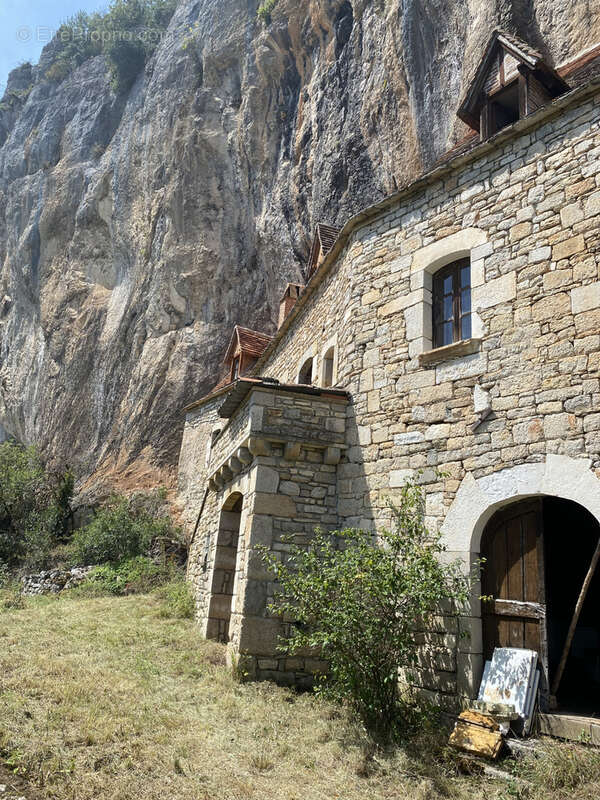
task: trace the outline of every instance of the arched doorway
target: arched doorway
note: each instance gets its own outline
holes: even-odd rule
[[[482,610],[484,658],[490,658],[494,647],[524,647],[538,652],[542,669],[541,696],[543,706],[588,713],[600,713],[600,567],[592,573],[579,617],[570,637],[569,632],[586,577],[590,571],[600,536],[600,526],[592,514],[576,502],[556,497],[539,496],[513,502],[497,511],[486,524],[481,538],[482,574],[482,594],[484,598]],[[570,641],[563,669],[559,666],[568,641]]]
[[[231,495],[223,505],[220,516],[210,597],[207,633],[207,637],[225,643],[229,642],[230,634],[229,630],[235,586],[235,578],[243,498],[241,494],[237,492]]]

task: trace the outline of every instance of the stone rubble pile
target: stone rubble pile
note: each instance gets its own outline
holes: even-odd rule
[[[62,569],[55,569],[43,571],[36,574],[25,575],[21,578],[23,595],[36,595],[52,593],[58,593],[66,589],[70,589],[78,585],[84,581],[93,567],[74,567],[68,570]]]

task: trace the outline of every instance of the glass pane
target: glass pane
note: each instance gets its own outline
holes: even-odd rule
[[[461,288],[470,287],[470,264],[461,268],[460,275]]]
[[[453,322],[447,322],[443,324],[442,333],[443,339],[442,344],[445,345],[453,343]]]
[[[453,295],[446,295],[443,300],[443,320],[451,320],[453,317]]]
[[[462,340],[471,338],[471,315],[469,314],[461,318],[461,336]]]
[[[443,294],[451,294],[453,291],[453,276],[454,275],[450,274],[443,279]]]
[[[469,289],[463,289],[461,293],[461,311],[463,314],[471,312],[471,293]]]

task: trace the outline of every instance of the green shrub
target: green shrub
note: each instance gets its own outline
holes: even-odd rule
[[[97,565],[107,563],[117,564],[125,560],[147,554],[151,543],[157,537],[163,536],[175,538],[176,534],[160,493],[134,495],[130,497],[114,496],[96,512],[96,516],[84,527],[75,531],[71,544],[71,560],[74,565]]]
[[[159,612],[159,617],[190,619],[194,617],[195,613],[195,602],[190,586],[181,575],[172,580],[160,588],[157,593],[162,600]]]
[[[113,88],[118,92],[127,91],[131,86],[160,41],[160,34],[167,26],[176,7],[177,0],[113,0],[105,13],[89,13],[81,11],[61,26],[54,39],[54,60],[46,72],[46,78],[56,82],[61,81],[88,59],[100,54],[105,54],[111,72]]]
[[[290,635],[282,649],[291,654],[312,651],[329,663],[328,674],[319,681],[319,690],[331,698],[351,706],[376,741],[386,742],[402,734],[411,715],[410,699],[398,690],[398,669],[409,670],[417,662],[417,632],[448,601],[465,601],[471,582],[464,577],[459,562],[444,566],[440,557],[443,551],[439,535],[428,531],[424,523],[424,493],[420,487],[410,483],[402,489],[399,507],[394,510],[393,530],[380,532],[378,544],[371,533],[359,530],[346,530],[332,534],[318,531],[308,547],[292,545],[288,561],[282,563],[269,551],[263,550],[264,559],[280,586],[272,610],[293,622]]]
[[[272,20],[272,13],[275,8],[277,4],[278,0],[265,0],[258,8],[257,13],[259,17],[266,26],[270,25]]]
[[[123,595],[129,594],[148,593],[172,578],[171,571],[154,563],[150,558],[139,556],[132,559],[128,559],[117,565],[107,564],[96,567],[90,573],[84,582],[72,590],[73,594],[81,596]]]
[[[72,473],[68,471],[51,471],[46,468],[38,451],[33,447],[27,448],[11,442],[5,442],[0,445],[0,561],[12,568],[23,566],[34,568],[43,567],[47,562],[53,546],[66,536],[71,517],[70,505],[74,482]]]
[[[113,88],[118,92],[125,92],[130,89],[145,64],[147,55],[144,45],[141,41],[114,41],[106,51],[109,61]]]

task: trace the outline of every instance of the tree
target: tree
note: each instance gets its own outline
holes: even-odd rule
[[[13,568],[25,562],[32,566],[43,565],[52,547],[64,535],[71,516],[70,504],[74,485],[72,473],[68,470],[48,471],[35,447],[25,447],[12,442],[4,442],[0,447],[0,561]]]
[[[117,564],[142,555],[146,555],[152,542],[158,538],[177,538],[178,532],[171,522],[163,491],[145,494],[134,494],[128,497],[117,495],[112,496],[96,513],[94,517],[86,526],[75,531],[70,547],[73,564],[80,565]]]
[[[266,549],[262,554],[280,586],[271,610],[292,622],[290,635],[282,646],[290,654],[316,652],[329,663],[328,674],[320,677],[318,690],[352,707],[376,741],[387,742],[401,734],[406,720],[409,700],[398,691],[398,672],[414,666],[418,649],[417,634],[444,603],[466,601],[471,581],[464,575],[461,563],[443,564],[440,535],[429,531],[424,523],[424,491],[412,482],[402,489],[399,506],[393,509],[392,531],[381,531],[377,541],[371,532],[352,529],[331,533],[317,531],[307,548],[293,544],[287,561],[281,561]]]

